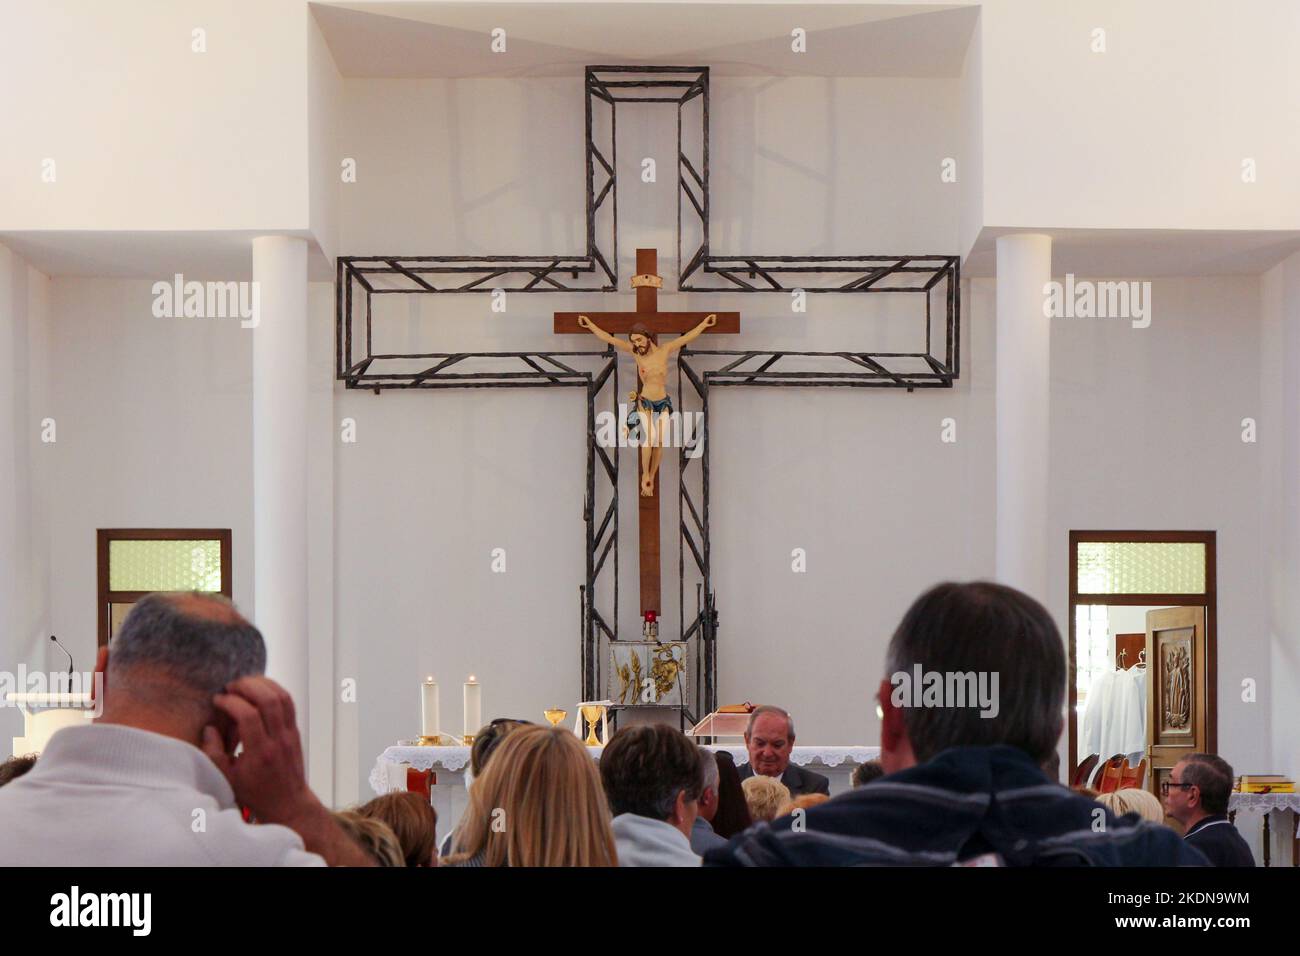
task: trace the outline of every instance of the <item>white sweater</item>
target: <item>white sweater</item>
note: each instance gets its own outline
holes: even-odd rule
[[[226,778],[199,748],[178,739],[122,725],[97,723],[63,729],[54,734],[32,770],[0,789],[0,866],[56,865],[61,866],[321,866],[323,858],[305,851],[301,838],[286,826],[245,824]]]
[[[699,867],[702,859],[692,851],[688,838],[679,830],[669,823],[625,812],[613,818],[612,825],[619,865],[623,867]]]

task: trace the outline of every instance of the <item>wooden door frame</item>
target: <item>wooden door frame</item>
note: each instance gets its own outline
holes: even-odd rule
[[[1069,576],[1067,686],[1068,780],[1072,779],[1078,764],[1077,739],[1076,608],[1080,605],[1155,606],[1193,606],[1205,608],[1206,663],[1206,739],[1208,752],[1217,753],[1217,568],[1215,531],[1082,531],[1070,530],[1069,535],[1068,572]],[[1205,592],[1198,594],[1082,594],[1078,593],[1077,545],[1082,542],[1200,543],[1205,545]]]
[[[113,603],[132,603],[151,592],[115,591],[109,590],[109,542],[115,540],[219,540],[221,544],[221,594],[232,599],[231,529],[185,529],[131,528],[127,529],[97,529],[96,553],[97,557],[97,646],[106,646],[111,636],[111,620],[108,607]]]

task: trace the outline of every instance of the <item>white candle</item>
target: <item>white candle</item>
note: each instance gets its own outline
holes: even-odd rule
[[[464,685],[463,703],[464,719],[464,734],[468,736],[476,734],[482,723],[481,698],[482,687],[472,673]]]
[[[438,686],[432,676],[427,676],[421,687],[421,736],[437,738],[439,735],[439,693]]]

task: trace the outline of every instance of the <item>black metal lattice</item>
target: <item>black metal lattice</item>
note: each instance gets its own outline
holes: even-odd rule
[[[893,295],[902,303],[924,300],[924,351],[683,350],[679,355],[679,405],[690,395],[707,411],[711,386],[918,388],[952,388],[960,369],[960,258],[947,255],[855,256],[713,255],[710,248],[709,68],[673,66],[588,66],[585,70],[585,251],[581,254],[473,256],[342,256],[336,263],[336,376],[348,388],[387,389],[584,387],[587,391],[586,582],[582,589],[582,686],[585,699],[601,697],[603,640],[618,640],[618,454],[611,455],[596,441],[596,414],[610,393],[618,401],[616,358],[612,350],[571,351],[402,353],[374,351],[375,296],[418,295],[601,293],[618,289],[616,120],[619,103],[674,103],[677,107],[677,290],[684,292]],[[703,453],[692,459],[684,448],[679,461],[679,599],[682,639],[696,642],[696,714],[716,709],[717,615],[710,570],[707,419],[704,415]],[[700,141],[693,158],[682,145],[685,107],[699,101]],[[608,109],[609,143],[597,144],[593,130],[596,111]],[[701,237],[683,264],[683,214]],[[696,584],[696,612],[688,624],[685,612],[687,578]],[[940,335],[931,333],[936,311],[944,318]],[[596,591],[612,586],[612,599]],[[692,389],[684,394],[681,375]]]

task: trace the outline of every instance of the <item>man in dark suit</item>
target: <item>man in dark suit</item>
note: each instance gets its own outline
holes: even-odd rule
[[[1181,759],[1173,768],[1168,779],[1162,786],[1166,812],[1185,826],[1184,840],[1205,855],[1214,867],[1253,867],[1255,862],[1249,846],[1226,816],[1234,777],[1232,767],[1219,756],[1195,752]]]
[[[749,755],[748,763],[738,769],[742,781],[756,773],[780,779],[790,791],[792,797],[814,793],[829,794],[829,782],[827,777],[790,763],[790,756],[795,740],[795,730],[792,718],[784,709],[770,705],[762,705],[751,712],[744,737]]]

